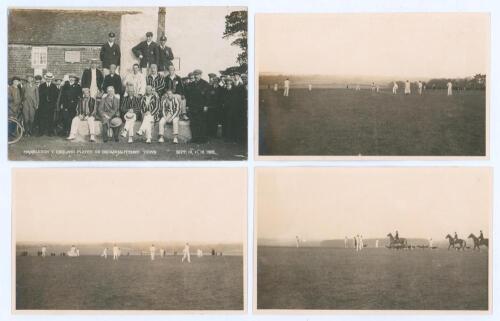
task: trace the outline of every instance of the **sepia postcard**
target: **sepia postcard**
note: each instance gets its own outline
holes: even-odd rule
[[[354,312],[421,312],[488,313],[492,307],[491,285],[492,269],[491,249],[489,242],[492,232],[492,170],[488,168],[468,168],[435,167],[427,168],[256,168],[255,204],[254,297],[254,310],[258,313],[312,313],[349,311]]]
[[[105,8],[101,7],[75,8],[8,8],[8,160],[49,161],[118,161],[247,160],[247,19],[247,7],[192,7]]]
[[[487,159],[489,147],[489,115],[490,15],[486,13],[405,13],[269,14],[256,14],[255,23],[256,54],[255,142],[256,158],[260,160],[399,159],[415,158],[438,159]]]
[[[242,313],[246,308],[246,269],[247,171],[243,168],[207,169],[17,169],[13,170],[12,197],[12,267],[13,313],[117,312],[184,313],[209,313],[219,311],[226,313]]]

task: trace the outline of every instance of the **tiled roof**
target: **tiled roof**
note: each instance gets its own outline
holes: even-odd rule
[[[114,32],[118,40],[120,36],[120,26],[121,16],[126,12],[118,11],[49,10],[43,9],[9,9],[8,30],[9,44],[50,45],[97,45],[105,42],[109,32]]]

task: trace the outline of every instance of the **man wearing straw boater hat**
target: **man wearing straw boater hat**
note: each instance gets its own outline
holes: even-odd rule
[[[53,82],[54,77],[51,72],[47,72],[44,76],[45,82],[40,85],[39,90],[39,136],[44,135],[52,136],[54,131],[53,122],[54,113],[56,108],[59,92],[56,86]]]

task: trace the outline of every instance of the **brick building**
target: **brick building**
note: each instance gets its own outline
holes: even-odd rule
[[[9,78],[13,76],[40,75],[50,71],[58,78],[62,78],[66,74],[73,73],[80,76],[93,58],[99,59],[100,46],[107,41],[107,34],[112,31],[116,34],[116,40],[122,50],[122,69],[129,70],[136,59],[131,52],[131,48],[143,39],[146,31],[153,31],[157,35],[163,33],[165,29],[165,9],[156,7],[139,10],[60,10],[38,9],[15,9],[9,10],[8,25],[8,68]]]

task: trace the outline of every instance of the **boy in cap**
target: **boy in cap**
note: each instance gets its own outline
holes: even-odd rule
[[[147,70],[152,63],[158,65],[159,61],[159,47],[157,43],[153,41],[153,32],[146,32],[146,40],[141,42],[131,49],[133,53],[140,61],[140,66],[144,74],[147,74]]]
[[[110,32],[108,35],[108,41],[102,45],[100,53],[100,59],[102,63],[103,70],[104,76],[108,75],[110,71],[110,65],[113,64],[117,67],[115,71],[119,75],[119,69],[121,57],[121,53],[119,45],[115,43],[115,38],[116,36],[114,32]]]
[[[163,76],[165,76],[169,66],[172,65],[172,60],[174,59],[174,55],[171,48],[167,46],[166,45],[167,38],[164,34],[160,38],[159,52],[158,69],[159,73]]]

